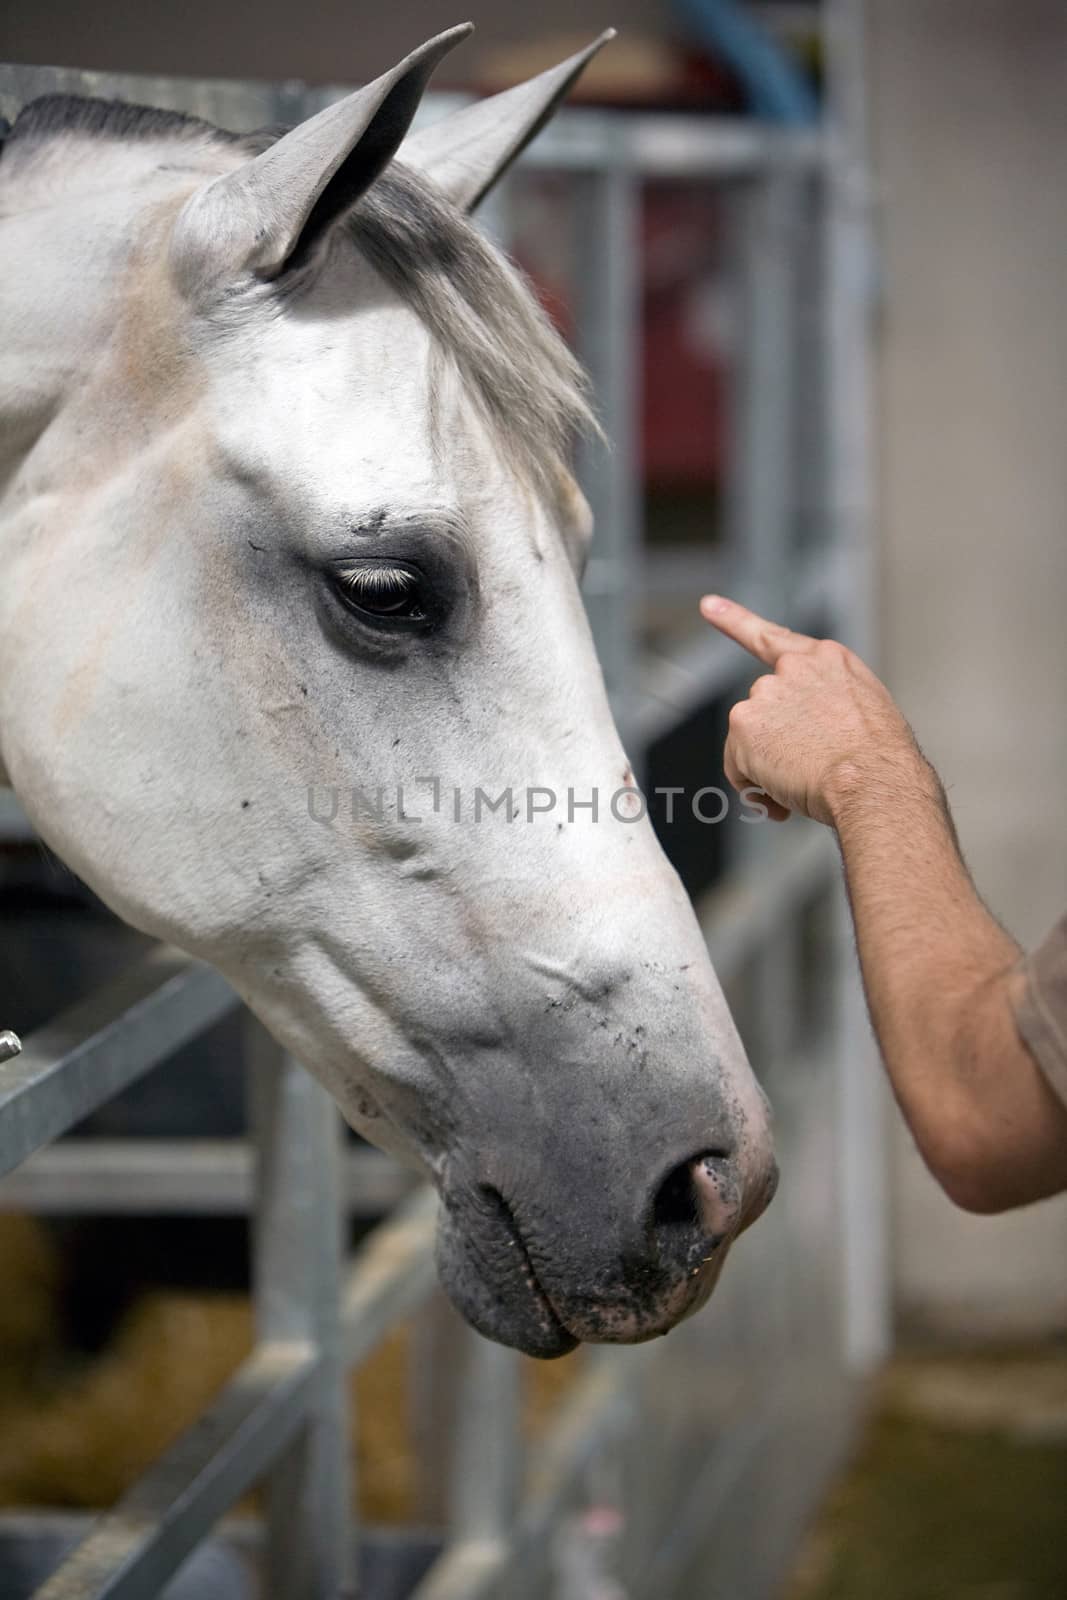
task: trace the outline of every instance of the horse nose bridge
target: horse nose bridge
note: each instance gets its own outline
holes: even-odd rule
[[[678,1158],[699,1148],[732,1149],[737,1141],[737,1125],[748,1111],[750,1069],[718,989],[670,962],[652,961],[618,946],[575,961],[528,952],[516,1035],[517,1052],[511,1066],[536,1127],[526,1126],[526,1136],[536,1139],[547,1129],[546,1158],[561,1161],[574,1141],[577,1166],[603,1145],[642,1174],[646,1167],[663,1166],[672,1150]]]
[[[613,1023],[636,1036],[671,1035],[674,1054],[705,1055],[714,1046],[722,1047],[727,1012],[698,929],[682,921],[665,925],[638,893],[635,905],[627,882],[617,895],[599,895],[589,906],[582,904],[549,929],[531,925],[527,945],[512,951],[521,986],[549,1020],[604,1028]]]

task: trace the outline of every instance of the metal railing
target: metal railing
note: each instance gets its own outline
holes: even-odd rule
[[[38,1592],[38,1600],[149,1600],[249,1486],[265,1481],[263,1568],[268,1593],[279,1600],[332,1600],[353,1590],[357,1546],[352,1517],[345,1374],[433,1294],[434,1199],[421,1189],[408,1196],[346,1262],[341,1221],[360,1196],[397,1197],[385,1168],[355,1170],[328,1095],[249,1022],[250,1150],[168,1146],[152,1165],[134,1143],[87,1160],[85,1147],[41,1149],[238,1004],[219,975],[171,950],[157,949],[120,978],[25,1040],[23,1050],[0,1069],[0,1205],[114,1205],[160,1209],[205,1206],[204,1171],[213,1173],[210,1208],[252,1210],[256,1346],[208,1410],[86,1535]],[[863,330],[848,259],[863,252],[863,219],[839,195],[853,175],[839,141],[700,119],[564,112],[525,158],[522,168],[564,172],[583,189],[574,289],[580,342],[615,449],[587,462],[584,476],[598,525],[589,608],[614,702],[634,753],[733,679],[728,647],[710,635],[692,638],[667,657],[643,658],[632,601],[643,565],[636,426],[639,212],[642,182],[666,176],[734,185],[745,197],[737,268],[745,299],[731,549],[740,592],[802,624],[818,615],[862,647],[866,598],[853,573],[867,533],[854,504],[839,505],[841,390],[855,387]],[[722,1427],[723,1452],[679,1470],[670,1539],[654,1524],[664,1487],[640,1420],[663,1370],[657,1347],[597,1353],[568,1392],[567,1406],[523,1467],[516,1355],[466,1332],[456,1375],[458,1424],[448,1447],[448,1533],[442,1553],[416,1591],[418,1600],[544,1597],[552,1539],[599,1463],[614,1461],[642,1507],[625,1544],[633,1596],[664,1595],[720,1514],[724,1562],[745,1566],[738,1600],[763,1595],[759,1550],[738,1557],[728,1497],[774,1449],[776,1387]],[[829,840],[797,828],[757,842],[698,908],[723,983],[751,977],[757,994],[780,993],[797,954],[802,912],[818,895],[837,904],[837,934],[827,958],[838,1003],[824,1048],[837,1072],[863,1053],[862,1026]],[[809,184],[818,187],[821,381],[823,541],[801,558],[787,536],[797,384],[782,382],[798,351],[795,216]],[[112,94],[195,112],[237,129],[297,118],[325,102],[331,90],[127,78],[32,68],[0,68],[0,112],[45,89]],[[793,1226],[782,1206],[752,1235],[751,1268],[719,1318],[722,1371],[734,1360],[728,1340],[743,1323],[744,1284],[761,1271],[782,1281]],[[850,1284],[831,1262],[825,1282],[845,1303],[838,1350],[878,1343],[869,1310],[870,1282]],[[836,1121],[834,1166],[847,1142],[872,1152],[871,1104],[832,1088],[818,1090]],[[798,1301],[780,1307],[783,1318],[821,1317],[811,1342],[824,1341],[839,1311]],[[790,1040],[764,1018],[762,1042],[773,1077],[790,1057]],[[870,1193],[854,1163],[843,1179],[867,1205],[865,1226],[872,1227]],[[846,1216],[844,1241],[819,1246],[855,1262],[860,1253]],[[506,235],[506,197],[490,221]],[[427,117],[447,108],[447,97],[431,97]],[[752,1339],[741,1334],[746,1361],[756,1358]]]
[[[330,1097],[249,1018],[248,1029],[254,1171],[256,1346],[198,1422],[98,1522],[38,1592],[38,1600],[150,1600],[227,1509],[264,1476],[269,1481],[265,1565],[271,1596],[323,1600],[344,1594],[356,1548],[347,1465],[347,1405],[342,1386],[345,1371],[365,1360],[384,1336],[431,1298],[436,1284],[433,1255],[436,1203],[429,1190],[418,1188],[343,1264],[340,1123]],[[542,1537],[594,1455],[625,1427],[637,1362],[655,1353],[602,1354],[568,1396],[567,1412],[531,1463],[532,1495],[520,1503],[521,1441],[516,1409],[517,1356],[468,1333],[460,1381],[460,1429],[453,1445],[450,1544],[418,1590],[419,1600],[491,1594],[504,1571]],[[0,1164],[7,1171],[239,1004],[216,973],[171,951],[157,950],[116,981],[26,1039],[22,1053],[0,1068]],[[773,869],[722,885],[703,912],[720,975],[726,983],[827,872],[833,857],[826,840],[815,834],[783,853]],[[9,1207],[16,1192],[0,1189],[0,1202]]]

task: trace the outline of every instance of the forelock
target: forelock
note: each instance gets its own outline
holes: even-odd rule
[[[427,326],[438,351],[452,360],[492,430],[501,439],[511,460],[554,500],[579,435],[600,432],[589,402],[586,375],[540,306],[527,281],[426,178],[395,161],[353,208],[346,225],[360,253]]]

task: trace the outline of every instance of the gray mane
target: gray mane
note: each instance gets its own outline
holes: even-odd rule
[[[541,486],[556,495],[577,435],[599,431],[588,402],[585,374],[542,310],[527,282],[433,186],[414,171],[395,161],[355,206],[346,224],[359,251],[428,327],[438,347],[452,357],[486,417],[517,462],[527,467]]]
[[[431,333],[438,351],[453,360],[471,394],[517,465],[554,498],[578,435],[599,431],[589,404],[584,374],[520,274],[427,179],[396,161],[355,204],[344,225],[355,246],[386,283],[415,311]],[[222,144],[255,154],[285,130],[273,129],[245,136],[234,135],[196,117],[122,102],[51,94],[29,103],[21,112],[3,147],[5,161],[54,139],[70,135],[126,141],[173,139],[183,142]],[[290,285],[280,280],[279,292],[299,294],[299,277]]]
[[[144,140],[172,138],[241,145],[243,138],[220,129],[196,116],[114,100],[57,93],[37,97],[22,108],[5,142],[5,156],[64,134],[125,140]]]

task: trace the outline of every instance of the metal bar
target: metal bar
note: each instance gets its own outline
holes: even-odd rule
[[[830,0],[827,19],[826,48],[836,66],[832,99],[833,127],[825,178],[822,238],[825,438],[825,510],[842,570],[840,627],[846,642],[876,663],[878,642],[873,494],[872,391],[872,319],[875,273],[863,90],[863,6],[860,0]]]
[[[349,1366],[360,1363],[390,1328],[420,1306],[436,1287],[434,1260],[437,1202],[434,1191],[424,1187],[397,1209],[390,1218],[372,1233],[356,1251],[342,1287],[340,1315],[343,1333],[344,1360]]]
[[[723,180],[749,177],[771,168],[807,171],[820,168],[825,159],[825,144],[818,130],[776,129],[749,119],[700,116],[682,113],[634,114],[571,107],[558,113],[520,157],[519,166],[528,170],[585,174],[601,172],[620,160],[641,179],[676,178]],[[472,96],[453,93],[431,93],[423,98],[413,126],[420,130],[471,103]],[[351,84],[301,90],[305,116],[350,93]]]
[[[145,1600],[221,1600],[248,1600],[259,1594],[258,1574],[263,1546],[262,1525],[258,1518],[240,1511],[225,1515],[219,1524],[196,1546],[167,1585]],[[89,1512],[26,1507],[0,1511],[0,1552],[6,1568],[18,1573],[17,1600],[26,1600],[29,1584],[54,1571],[74,1545],[86,1536],[98,1518]],[[414,1572],[423,1573],[440,1551],[440,1540],[426,1528],[387,1525],[367,1528],[363,1543],[369,1574],[368,1595],[408,1593]],[[10,1586],[3,1591],[5,1600],[16,1600]]]
[[[559,1415],[531,1456],[528,1491],[522,1506],[515,1537],[515,1556],[521,1563],[524,1550],[542,1544],[580,1482],[603,1450],[620,1441],[634,1420],[633,1398],[643,1369],[659,1352],[629,1350],[622,1352],[599,1351],[589,1370],[568,1390]]]
[[[507,1563],[508,1547],[502,1541],[473,1539],[450,1545],[414,1590],[409,1600],[489,1600],[498,1593],[497,1585]]]
[[[238,999],[219,974],[172,949],[161,946],[104,987],[25,1039],[22,1054],[0,1066],[0,1174],[8,1172],[36,1149],[58,1137],[174,1051],[234,1008]]]
[[[629,160],[644,178],[739,179],[768,170],[797,172],[819,167],[825,159],[824,141],[817,130],[787,132],[762,127],[751,121],[708,120],[700,117],[667,115],[653,119],[633,117],[629,132]],[[547,161],[551,151],[546,149],[540,158]]]
[[[411,1600],[484,1600],[488,1595],[509,1595],[508,1573],[523,1571],[535,1551],[543,1560],[545,1543],[569,1501],[573,1500],[594,1460],[609,1446],[619,1442],[632,1418],[631,1399],[638,1369],[651,1358],[649,1353],[628,1351],[621,1359],[618,1352],[604,1352],[568,1392],[558,1417],[531,1456],[528,1489],[516,1519],[496,1536],[461,1536],[449,1545],[416,1590]]]
[[[797,831],[787,840],[783,839],[768,860],[737,869],[695,903],[696,914],[706,937],[713,964],[722,981],[727,981],[743,966],[755,949],[764,944],[783,918],[840,872],[838,858],[831,836],[816,824],[790,823]]]
[[[517,1507],[522,1469],[522,1444],[519,1408],[519,1360],[517,1352],[487,1340],[469,1328],[464,1329],[465,1350],[459,1389],[449,1498],[451,1530],[458,1543],[485,1544],[503,1540],[511,1527]]]
[[[789,550],[789,522],[794,484],[793,442],[796,261],[798,201],[797,180],[778,171],[759,177],[739,197],[741,247],[738,262],[743,334],[734,385],[735,435],[732,462],[730,537],[738,572],[753,605],[773,616],[781,616],[786,599]]]
[[[605,170],[577,180],[574,293],[579,353],[590,375],[610,449],[594,441],[583,450],[578,471],[594,514],[595,533],[585,588],[586,604],[608,690],[617,712],[624,711],[632,693],[631,672],[635,651],[633,606],[637,588],[642,523],[638,428],[640,384],[641,290],[638,271],[639,253],[640,194],[636,179],[617,149]]]
[[[825,44],[829,68],[831,135],[823,235],[825,296],[826,514],[841,562],[840,606],[832,625],[866,660],[877,663],[871,415],[871,320],[874,277],[865,95],[865,7],[861,0],[831,0],[826,9]],[[885,1358],[891,1346],[891,1280],[887,1154],[884,1133],[885,1093],[858,976],[849,911],[842,891],[836,901],[836,993],[839,1034],[837,1073],[838,1214],[842,1231],[841,1332],[845,1360],[857,1371],[869,1370]]]
[[[247,1142],[240,1139],[96,1139],[71,1137],[32,1155],[17,1170],[0,1180],[0,1211],[27,1210],[38,1214],[239,1215],[250,1211],[254,1200],[254,1155]],[[381,1151],[357,1146],[346,1151],[342,1163],[342,1204],[349,1217],[378,1217],[392,1208],[414,1188],[416,1178]]]
[[[824,333],[823,236],[822,212],[825,174],[808,174],[798,179],[798,192],[801,197],[797,222],[798,248],[796,294],[796,348],[792,364],[794,389],[792,398],[795,471],[794,502],[792,509],[793,538],[806,559],[811,551],[832,551],[832,530],[825,512],[826,372]]]
[[[645,180],[675,178],[725,180],[749,177],[770,169],[808,170],[819,167],[824,159],[823,142],[818,132],[773,130],[749,121],[666,113],[651,118],[623,113],[572,109],[559,114],[522,156],[521,162],[531,169],[582,173],[600,172],[621,161],[636,176]]]
[[[782,1082],[795,1082],[796,1060],[795,1032],[800,1014],[798,998],[801,922],[797,914],[805,900],[803,876],[799,874],[791,882],[792,897],[780,915],[768,919],[750,957],[750,1024],[742,1030],[745,1048],[758,1079],[770,1095],[780,1119],[788,1115],[789,1095]],[[769,1350],[789,1349],[795,1287],[792,1238],[785,1226],[767,1232],[760,1241],[765,1247],[759,1334],[760,1347]],[[788,1190],[780,1197],[783,1211],[793,1198]]]
[[[411,1443],[418,1468],[414,1520],[427,1527],[448,1528],[452,1509],[452,1468],[466,1334],[464,1321],[440,1290],[427,1298],[411,1321],[406,1361],[408,1402],[412,1434]]]
[[[660,1547],[654,1551],[645,1571],[641,1575],[640,1594],[651,1596],[670,1594],[677,1584],[679,1570],[685,1572],[686,1556],[691,1562],[694,1551],[706,1543],[709,1528],[723,1523],[730,1510],[730,1499],[761,1452],[768,1453],[773,1447],[777,1419],[772,1411],[759,1413],[746,1429],[736,1431],[729,1441],[710,1451],[697,1472],[695,1482],[686,1486],[678,1512]]]
[[[736,1426],[729,1427],[680,1490],[677,1512],[652,1558],[632,1578],[634,1600],[661,1600],[661,1596],[694,1592],[685,1585],[697,1560],[702,1575],[701,1594],[735,1600],[768,1600],[786,1590],[795,1551],[822,1498],[825,1486],[841,1468],[855,1445],[856,1422],[863,1400],[855,1381],[839,1372],[828,1384],[825,1372],[818,1374],[820,1401],[814,1427],[812,1410],[798,1400],[794,1383],[769,1378],[758,1400]],[[753,1506],[761,1507],[760,1532],[755,1540],[748,1531]]]
[[[336,1600],[350,1583],[354,1544],[350,1537],[348,1389],[342,1354],[338,1302],[341,1237],[340,1194],[340,1118],[327,1092],[250,1020],[248,1037],[249,1101],[258,1157],[258,1200],[254,1230],[253,1284],[258,1334],[263,1340],[298,1340],[313,1344],[318,1356],[314,1390],[301,1433],[271,1471],[267,1487],[266,1593],[275,1600]]]
[[[748,1053],[762,1074],[780,1068],[793,1051],[793,1033],[798,1013],[798,942],[800,926],[795,915],[789,915],[804,897],[798,892],[800,885],[794,880],[789,912],[769,923],[753,956],[755,962],[753,1004],[755,1035]]]
[[[730,538],[746,601],[766,615],[784,620],[797,563],[793,521],[796,485],[796,359],[801,199],[796,175],[774,169],[753,180],[739,200],[741,227],[739,262],[743,334],[735,384],[736,433],[732,461]],[[785,1060],[796,1014],[789,982],[797,945],[796,911],[805,874],[796,867],[793,851],[788,875],[773,868],[782,840],[767,826],[739,826],[729,838],[734,869],[750,892],[749,926],[754,935],[749,949],[754,1027],[745,1042],[759,1075],[765,1079]],[[773,1264],[762,1333],[769,1346],[788,1347],[790,1278]],[[774,916],[753,908],[785,888],[790,897]],[[740,940],[731,940],[729,960],[739,961]],[[741,682],[752,674],[746,665]]]
[[[258,1346],[208,1410],[96,1525],[35,1595],[35,1600],[141,1600],[160,1593],[167,1580],[226,1509],[252,1485],[298,1430],[315,1394],[319,1374],[316,1353],[304,1344]]]

